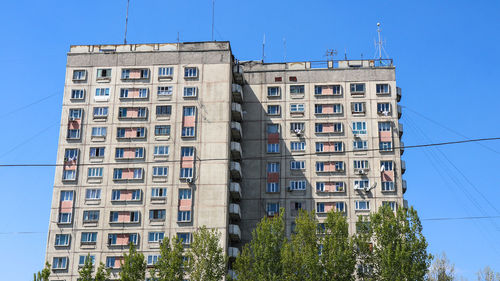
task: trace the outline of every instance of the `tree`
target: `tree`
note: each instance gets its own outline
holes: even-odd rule
[[[95,277],[96,278],[92,278],[92,274],[94,266],[94,261],[88,253],[87,257],[83,266],[79,271],[80,278],[78,279],[81,281],[108,281],[110,276],[110,270],[101,262],[96,272]]]
[[[320,258],[320,262],[323,268],[323,280],[333,280],[348,281],[355,280],[354,272],[356,265],[356,255],[354,251],[354,240],[349,235],[349,226],[345,217],[342,212],[335,212],[332,210],[327,215],[325,223],[324,237],[323,237],[322,242],[323,246]]]
[[[150,271],[151,277],[155,278],[159,281],[183,281],[184,271],[184,264],[183,255],[184,249],[181,241],[177,237],[172,239],[172,241],[165,237],[160,245],[160,256],[154,268]]]
[[[100,262],[99,266],[96,272],[94,280],[97,281],[108,281],[110,277],[110,269],[106,267],[104,263]]]
[[[283,280],[294,280],[315,281],[320,280],[323,274],[323,270],[319,261],[320,242],[317,235],[318,223],[314,212],[300,211],[295,220],[295,233],[292,234],[289,243],[285,243],[282,253],[283,271]]]
[[[146,262],[143,254],[136,251],[136,249],[133,243],[129,243],[129,254],[124,253],[123,263],[122,264],[120,274],[120,281],[140,281],[145,280],[146,266]]]
[[[430,281],[451,281],[455,280],[454,265],[450,263],[450,262],[446,256],[447,255],[443,252],[441,256],[438,255],[432,264],[429,271],[427,280]]]
[[[427,243],[425,238],[422,233],[422,227],[416,211],[412,207],[409,209],[403,208],[397,209],[396,215],[387,204],[381,207],[379,211],[370,215],[370,233],[372,234],[373,248],[373,277],[377,280],[406,280],[411,281],[420,280],[424,280],[433,256],[427,253]]]
[[[285,251],[284,247],[288,247],[285,232],[283,217],[283,209],[281,209],[279,216],[269,218],[267,217],[263,218],[252,232],[252,240],[244,246],[242,251],[234,263],[234,269],[239,281],[281,281],[283,273],[282,257],[281,259],[282,250]]]
[[[476,280],[481,281],[500,281],[500,273],[496,273],[488,266],[487,266],[483,269],[478,271],[477,275],[478,279]]]
[[[221,234],[215,229],[210,230],[203,226],[193,234],[193,240],[191,244],[191,247],[188,253],[188,271],[190,276],[190,280],[195,281],[218,281],[223,279],[226,274],[226,258],[223,249],[219,244]]]
[[[51,266],[47,261],[45,264],[44,270],[43,268],[41,272],[40,271],[34,274],[34,281],[49,281],[50,273],[51,273],[50,268],[51,270]]]

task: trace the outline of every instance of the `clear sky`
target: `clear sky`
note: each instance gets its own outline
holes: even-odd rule
[[[395,61],[398,85],[403,89],[403,107],[404,141],[406,145],[475,138],[500,136],[499,113],[500,103],[498,81],[500,74],[499,36],[500,24],[500,1],[436,1],[432,0],[340,1],[216,0],[215,40],[230,40],[234,55],[241,60],[260,60],[262,55],[262,37],[266,33],[266,61],[280,62],[284,59],[284,38],[286,38],[286,57],[288,61],[325,60],[326,49],[337,49],[337,59],[373,58],[375,51],[376,23],[381,22],[386,51]],[[0,12],[0,80],[2,87],[0,98],[0,163],[55,163],[65,71],[66,54],[71,44],[118,44],[123,42],[126,0],[44,1],[2,1]],[[422,149],[406,149],[403,157],[407,164],[406,178],[409,187],[405,197],[420,213],[431,253],[445,252],[456,265],[457,273],[473,280],[478,269],[488,265],[500,272],[500,219],[456,220],[433,221],[425,219],[500,215],[500,175],[499,170],[500,142],[493,141]],[[43,267],[54,174],[54,167],[0,168],[2,200],[0,207],[0,270],[3,280],[30,280],[33,273]],[[212,0],[130,0],[128,43],[176,42],[179,33],[180,41],[211,41]]]

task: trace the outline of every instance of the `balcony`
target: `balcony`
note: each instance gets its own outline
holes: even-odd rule
[[[238,256],[240,252],[238,248],[232,247],[228,247],[228,256],[229,258],[234,260]]]
[[[241,65],[237,64],[236,64],[234,65],[233,66],[233,76],[235,81],[240,84],[243,82],[243,67]]]
[[[400,142],[400,149],[399,147],[400,151],[400,155],[403,155],[404,151],[404,142]]]
[[[241,144],[237,142],[231,142],[231,155],[232,159],[237,160],[241,160],[242,154]]]
[[[402,188],[403,194],[406,192],[407,188],[407,184],[406,180],[402,180]]]
[[[232,116],[232,120],[239,121],[243,120],[242,119],[242,108],[240,104],[236,103],[232,103],[231,108]]]
[[[241,124],[238,122],[231,122],[231,132],[232,138],[236,140],[240,140],[242,137],[242,131]]]
[[[402,107],[399,105],[397,105],[398,117],[398,119],[400,119],[402,115]]]
[[[229,212],[230,218],[236,220],[240,220],[241,218],[241,212],[239,204],[237,204],[231,203],[229,206]]]
[[[232,161],[231,162],[230,166],[231,178],[234,180],[241,180],[242,176],[241,167],[240,163]]]
[[[396,87],[397,102],[400,102],[402,95],[402,89],[400,87]]]
[[[404,160],[401,160],[401,173],[404,174],[406,170],[406,164]]]
[[[242,87],[240,85],[236,84],[232,84],[232,92],[233,100],[236,102],[242,102],[243,100]]]
[[[404,129],[403,131],[403,125],[402,123],[398,123],[398,126],[399,136],[401,138],[403,134]]]
[[[235,182],[231,182],[230,185],[229,189],[231,197],[236,200],[239,200],[241,197],[241,189],[240,184]]]
[[[241,239],[241,231],[238,225],[233,224],[229,224],[229,236],[232,241],[240,241]]]

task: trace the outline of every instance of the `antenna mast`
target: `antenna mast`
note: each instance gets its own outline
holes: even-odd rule
[[[285,63],[287,59],[286,46],[286,38],[283,38],[284,50],[284,61]]]
[[[127,0],[126,18],[125,31],[124,40],[124,44],[127,44],[127,38],[126,40],[127,34],[128,19],[128,15],[129,5],[130,0]]]
[[[384,47],[384,43],[382,40],[381,31],[380,25],[381,27],[381,25],[378,21],[377,26],[377,30],[378,40],[375,44],[376,51],[375,55],[375,59],[379,60],[379,64],[383,64],[382,59],[383,61],[383,58],[382,51],[387,58],[389,57],[386,52]],[[378,54],[378,58],[376,57]]]
[[[215,18],[214,20],[215,10],[215,0],[213,0],[212,3],[212,41],[214,41],[214,24]]]
[[[265,32],[263,37],[262,52],[262,63],[264,63],[265,55]]]

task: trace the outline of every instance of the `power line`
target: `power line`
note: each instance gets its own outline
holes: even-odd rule
[[[48,96],[42,98],[31,103],[20,107],[6,113],[2,115],[0,115],[0,118],[3,118],[8,116],[16,112],[20,111],[29,107],[37,104],[54,96],[59,94],[60,93],[55,93]]]
[[[412,148],[417,148],[449,145],[466,143],[487,141],[500,140],[500,137],[492,137],[490,138],[484,138],[455,141],[433,143],[412,145],[400,147],[394,147],[392,150]],[[289,158],[312,155],[317,155],[317,151],[312,153],[301,153],[286,155],[272,155],[260,156],[242,157],[241,160],[258,160],[278,158]],[[49,167],[64,166],[64,164],[0,164],[0,167]],[[334,155],[344,153],[354,153],[372,151],[378,151],[387,152],[387,150],[376,148],[371,149],[352,150],[337,152],[321,152],[321,155]],[[105,163],[87,163],[77,164],[80,166],[91,166],[114,165],[121,164],[114,162],[109,162]],[[151,164],[179,162],[182,160],[163,160],[161,161],[148,161],[137,163],[140,164]],[[205,159],[197,158],[197,160],[202,162],[207,161],[228,161],[228,158],[207,158]],[[126,162],[122,164],[133,164],[136,162]]]

